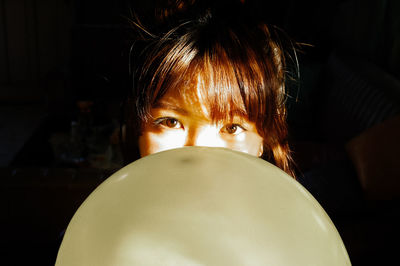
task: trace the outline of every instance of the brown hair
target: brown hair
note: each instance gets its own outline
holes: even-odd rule
[[[127,127],[127,142],[135,146],[142,122],[150,118],[150,110],[168,90],[183,90],[191,84],[200,82],[209,105],[211,118],[216,121],[222,119],[226,120],[231,118],[233,111],[240,111],[256,124],[258,132],[264,139],[264,153],[262,157],[271,162],[293,176],[290,153],[287,138],[287,134],[285,99],[285,61],[284,52],[278,40],[276,31],[263,22],[239,19],[232,14],[228,16],[215,14],[213,9],[207,9],[195,19],[187,20],[160,36],[151,35],[150,42],[136,60],[137,71],[135,78],[133,99],[130,104]]]

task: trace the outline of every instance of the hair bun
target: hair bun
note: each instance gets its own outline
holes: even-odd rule
[[[162,25],[165,24],[169,25],[180,22],[198,18],[200,15],[200,17],[211,10],[220,14],[224,14],[235,13],[234,11],[242,11],[245,6],[245,0],[178,0],[159,0],[156,2],[155,13],[155,19],[157,23]]]
[[[198,1],[194,0],[158,0],[156,5],[155,12],[155,18],[157,22],[164,23],[170,20],[172,19],[170,18],[178,17],[182,16],[182,14],[187,12],[193,8]]]

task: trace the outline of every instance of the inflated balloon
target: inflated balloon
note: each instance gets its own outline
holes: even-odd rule
[[[298,183],[278,168],[258,158],[242,153],[220,148],[187,147],[154,154],[143,158],[125,167],[110,177],[93,192],[80,207],[70,222],[60,248],[56,262],[56,266],[93,265],[99,266],[164,265],[276,265],[320,265],[329,266],[350,265],[350,261],[342,241],[335,227],[325,212],[313,197]]]

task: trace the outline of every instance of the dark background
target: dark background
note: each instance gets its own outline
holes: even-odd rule
[[[63,232],[76,209],[95,187],[122,165],[118,143],[110,136],[118,130],[123,108],[122,103],[130,88],[129,65],[129,51],[133,36],[128,19],[132,10],[145,17],[150,15],[154,1],[124,0],[108,1],[84,0],[0,0],[0,139],[1,229],[0,251],[11,260],[9,266],[30,264],[53,265]],[[396,240],[399,218],[396,197],[389,199],[369,198],[345,149],[346,143],[370,128],[398,114],[400,109],[400,2],[396,0],[297,0],[263,1],[253,1],[266,21],[282,28],[297,42],[306,44],[298,55],[300,67],[300,79],[288,82],[288,118],[290,129],[290,138],[298,168],[299,181],[317,198],[335,223],[345,243],[353,265],[368,265],[395,258],[395,245],[389,243]],[[361,93],[369,90],[374,95],[386,94],[385,102],[371,103]],[[350,114],[337,107],[341,104],[356,105]],[[361,92],[347,94],[356,88]]]

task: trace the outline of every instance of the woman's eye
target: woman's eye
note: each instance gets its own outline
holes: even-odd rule
[[[163,117],[165,118],[160,118],[155,121],[155,124],[158,125],[162,125],[169,128],[181,128],[182,126],[180,122],[176,119],[175,118]]]
[[[236,135],[246,130],[241,126],[237,124],[229,124],[227,125],[226,125],[220,130],[224,133],[230,134],[232,135]]]

